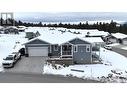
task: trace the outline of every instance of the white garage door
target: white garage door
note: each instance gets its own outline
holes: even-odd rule
[[[48,47],[29,47],[28,50],[29,56],[48,56]]]

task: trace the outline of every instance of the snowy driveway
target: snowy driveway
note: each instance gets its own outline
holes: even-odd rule
[[[22,59],[15,64],[14,68],[5,69],[5,72],[19,73],[28,74],[42,74],[44,65],[46,58],[47,57],[22,57]]]

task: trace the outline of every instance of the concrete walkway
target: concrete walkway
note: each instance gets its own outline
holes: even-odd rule
[[[44,65],[46,58],[44,57],[22,57],[22,59],[17,62],[14,67],[14,68],[5,69],[5,72],[22,73],[26,73],[27,75],[27,73],[30,74],[42,74]]]

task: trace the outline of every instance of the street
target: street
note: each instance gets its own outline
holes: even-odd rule
[[[89,80],[85,80],[77,78],[67,77],[60,76],[50,75],[33,74],[29,74],[17,73],[1,72],[0,75],[0,83],[100,83],[97,81]]]
[[[115,47],[112,48],[113,51],[122,55],[126,57],[127,57],[127,50],[125,50]]]

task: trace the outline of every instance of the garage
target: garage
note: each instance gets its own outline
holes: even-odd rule
[[[48,47],[28,47],[28,50],[29,56],[48,56]]]

